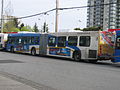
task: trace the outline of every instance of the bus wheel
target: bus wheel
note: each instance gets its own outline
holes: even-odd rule
[[[11,47],[10,51],[13,53],[14,53],[14,47]]]
[[[81,54],[78,52],[74,52],[73,57],[75,61],[80,61],[81,59]]]
[[[36,50],[37,49],[33,48],[31,50],[31,55],[36,55]]]

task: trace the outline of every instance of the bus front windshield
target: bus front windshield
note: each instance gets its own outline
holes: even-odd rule
[[[116,42],[116,48],[119,49],[120,49],[120,36],[118,36]]]

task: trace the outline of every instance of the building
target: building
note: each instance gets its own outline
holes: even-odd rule
[[[119,3],[120,5],[120,0],[88,0],[88,7],[89,5],[87,12],[88,16],[86,17],[88,17],[87,22],[87,27],[91,27],[96,26],[103,28],[104,30],[111,29],[115,29],[120,28],[120,7]]]

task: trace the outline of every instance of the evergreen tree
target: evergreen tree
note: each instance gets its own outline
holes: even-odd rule
[[[94,27],[96,26],[92,27],[85,28],[81,31],[102,31],[104,30],[100,27]]]
[[[39,32],[39,30],[37,25],[36,22],[33,28],[34,33],[35,32]]]
[[[82,30],[79,28],[74,28],[74,30]]]
[[[13,20],[15,28],[18,28],[18,26],[20,23],[21,22],[17,20],[19,19],[15,18]]]
[[[44,32],[48,33],[49,32],[48,29],[48,25],[45,21],[43,27],[43,32],[46,33]]]

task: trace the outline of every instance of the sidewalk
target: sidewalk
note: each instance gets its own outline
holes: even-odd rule
[[[0,90],[36,90],[36,89],[29,86],[16,81],[9,78],[8,78],[1,76],[0,77]]]

